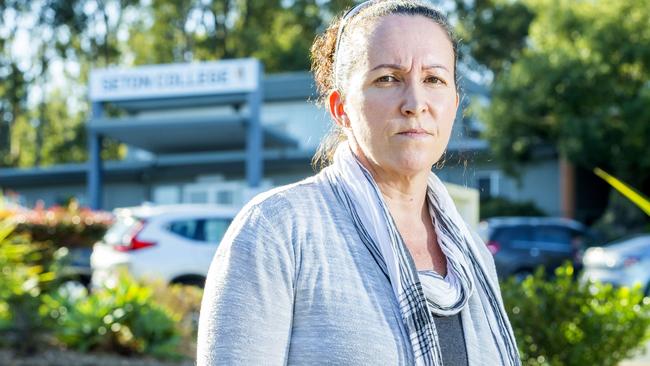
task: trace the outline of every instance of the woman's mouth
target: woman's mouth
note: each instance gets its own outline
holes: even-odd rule
[[[422,137],[426,137],[430,135],[427,131],[421,128],[412,128],[414,129],[410,129],[399,132],[398,135],[404,136],[407,137],[415,137],[413,138]]]

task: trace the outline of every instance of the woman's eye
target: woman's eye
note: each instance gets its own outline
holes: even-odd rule
[[[428,83],[443,85],[447,85],[446,81],[438,77],[434,76],[430,76],[425,79],[425,82]]]
[[[375,81],[381,83],[386,83],[398,81],[397,78],[391,75],[385,75],[380,77]]]

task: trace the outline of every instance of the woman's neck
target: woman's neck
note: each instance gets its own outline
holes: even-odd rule
[[[399,181],[392,181],[384,179],[386,177],[376,176],[375,180],[391,213],[395,217],[399,217],[401,220],[420,219],[426,206],[426,179],[411,180],[407,182]]]
[[[429,172],[427,171],[410,174],[390,171],[370,162],[363,153],[354,153],[361,163],[371,174],[389,208],[391,215],[401,221],[421,219],[423,214],[428,217],[426,201],[427,181]]]
[[[355,154],[363,166],[370,172],[381,192],[391,215],[418,270],[427,270],[432,269],[444,277],[447,273],[445,256],[437,241],[437,237],[426,199],[427,187],[427,182],[429,171],[424,171],[413,175],[403,174],[393,174],[370,162],[361,152],[360,154]]]

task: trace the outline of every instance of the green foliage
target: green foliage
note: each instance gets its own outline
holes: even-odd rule
[[[592,230],[598,232],[606,241],[610,241],[638,232],[650,232],[650,222],[647,215],[629,200],[613,189],[610,193],[608,206],[604,213],[592,226]]]
[[[14,231],[22,234],[29,235],[33,241],[51,243],[56,247],[64,246],[69,248],[90,247],[97,241],[101,239],[112,221],[112,216],[105,212],[95,212],[85,208],[80,208],[74,199],[67,207],[56,206],[46,209],[38,207],[30,211],[16,213],[14,219],[18,224]]]
[[[242,57],[256,57],[262,60],[268,72],[307,70],[309,66],[309,48],[316,33],[321,30],[330,16],[353,4],[353,0],[295,0],[291,1],[225,0],[155,0],[151,1],[127,0],[50,0],[43,2],[16,0],[0,4],[1,13],[15,14],[15,22],[0,23],[0,31],[9,38],[0,38],[0,166],[26,167],[71,162],[81,162],[87,159],[85,122],[90,117],[85,91],[90,68],[212,60]],[[102,154],[104,160],[124,158],[125,145],[105,138]],[[31,34],[30,47],[34,52],[29,55],[15,55],[16,34]],[[63,81],[64,86],[51,87],[54,79]],[[54,70],[53,66],[64,64],[63,70]],[[31,94],[36,95],[27,105],[27,96]]]
[[[57,274],[60,269],[59,262],[62,256],[66,253],[66,249],[55,251],[49,246],[30,243],[25,236],[11,235],[14,225],[7,220],[1,220],[0,225],[0,269],[2,276],[0,283],[0,328],[10,346],[21,354],[29,353],[39,346],[42,341],[39,336],[48,326],[47,320],[39,315],[39,311],[43,308],[43,297],[54,290],[58,285]]]
[[[504,216],[547,216],[544,212],[531,201],[521,202],[515,202],[502,197],[491,197],[480,201],[480,218],[481,220],[493,217]]]
[[[181,337],[181,343],[179,348],[184,355],[191,358],[196,356],[196,345],[198,326],[198,321],[201,304],[203,289],[194,286],[177,284],[169,285],[160,281],[148,284],[153,290],[153,297],[157,303],[166,308],[179,320],[176,325]]]
[[[273,72],[295,70],[307,70],[309,66],[309,49],[315,35],[324,25],[325,20],[333,12],[337,12],[353,3],[352,1],[332,1],[298,0],[290,2],[274,1],[196,1],[178,2],[166,0],[155,0],[149,6],[142,9],[153,21],[148,23],[146,17],[135,22],[128,44],[133,53],[135,64],[182,62],[194,60],[215,60],[224,58],[253,57],[259,58],[264,64],[266,71]]]
[[[610,285],[594,283],[582,283],[575,280],[572,266],[568,264],[556,269],[555,276],[552,280],[546,279],[543,269],[538,269],[534,275],[528,277],[522,282],[517,282],[513,277],[501,285],[502,293],[507,312],[514,330],[524,365],[590,365],[615,366],[621,361],[634,355],[650,340],[650,298],[644,298],[640,288],[614,288]]]
[[[457,33],[466,49],[461,55],[465,62],[471,64],[471,58],[486,66],[493,72],[497,74],[509,68],[511,64],[519,58],[526,44],[529,26],[534,17],[532,10],[523,1],[493,0],[476,1],[470,2],[463,0],[455,0],[456,12],[458,18]]]
[[[70,108],[67,104],[65,92],[61,90],[55,90],[48,97],[44,110],[45,114],[44,118],[48,123],[38,128],[46,137],[38,147],[41,165],[50,165],[58,163],[80,162],[86,160],[87,156],[87,149],[85,135],[84,113],[80,111],[72,112]]]
[[[19,122],[26,109],[27,91],[28,83],[23,74],[14,61],[9,58],[2,57],[1,51],[4,47],[0,47],[0,66],[4,66],[9,72],[6,78],[0,79],[0,95],[6,96],[0,99],[0,166],[10,166],[16,164],[19,155],[19,145],[12,144],[12,127]]]
[[[125,274],[120,277],[115,286],[98,290],[89,295],[75,298],[62,294],[47,297],[46,301],[51,310],[50,315],[55,319],[57,326],[54,330],[54,335],[61,343],[70,348],[82,351],[95,350],[102,350],[128,354],[149,354],[157,357],[170,358],[178,357],[177,347],[179,340],[179,333],[174,324],[179,320],[165,308],[157,303],[152,296],[152,290],[148,287],[139,284]]]
[[[0,301],[0,332],[7,329],[11,328],[11,315],[10,310],[8,304],[3,301]],[[0,338],[0,345],[3,345],[3,340],[5,339]]]
[[[61,267],[68,248],[57,248],[49,242],[40,244],[31,243],[29,232],[22,234],[15,233],[15,220],[31,220],[32,226],[23,226],[24,230],[38,226],[54,228],[50,234],[56,236],[51,240],[76,237],[59,228],[67,221],[76,221],[77,227],[83,220],[87,226],[92,219],[107,219],[100,214],[80,210],[73,204],[64,209],[37,210],[30,213],[17,214],[8,210],[0,210],[0,270],[2,277],[0,284],[0,344],[8,346],[22,354],[31,354],[46,340],[45,336],[52,335],[62,344],[74,349],[84,351],[96,349],[127,354],[144,354],[167,358],[181,357],[178,348],[181,334],[190,340],[182,345],[195,347],[195,325],[192,321],[192,314],[197,314],[200,306],[201,290],[173,287],[168,293],[162,288],[141,285],[125,275],[121,275],[114,287],[102,289],[88,295],[85,290],[72,291],[69,286],[60,286],[60,281],[64,273]],[[47,230],[42,233],[47,238]]]
[[[536,14],[530,25],[526,45],[507,73],[498,74],[493,85],[491,106],[484,110],[483,118],[487,125],[487,136],[498,158],[512,169],[516,163],[531,160],[537,147],[549,145],[556,146],[561,155],[578,165],[589,169],[599,166],[641,190],[650,189],[650,157],[647,153],[647,147],[650,142],[650,111],[647,107],[650,102],[650,90],[647,81],[650,77],[650,35],[647,31],[647,20],[650,13],[650,2],[633,0],[609,1],[529,0],[523,2]]]

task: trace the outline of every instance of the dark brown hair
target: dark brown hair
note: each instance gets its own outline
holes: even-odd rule
[[[319,96],[318,103],[326,107],[329,94],[334,90],[342,88],[341,80],[347,80],[350,72],[357,60],[361,59],[358,54],[363,47],[350,47],[349,43],[352,35],[361,31],[363,35],[367,36],[370,26],[375,20],[390,15],[400,15],[423,16],[429,18],[444,29],[452,45],[454,56],[454,76],[456,88],[458,87],[457,66],[457,41],[445,15],[429,3],[419,0],[377,0],[357,5],[357,7],[364,7],[357,12],[348,10],[347,16],[339,16],[334,18],[327,29],[323,33],[316,37],[311,49],[311,66]],[[334,123],[330,131],[323,139],[312,161],[312,165],[315,170],[320,170],[330,164],[337,145],[346,138],[341,128]],[[337,39],[340,27],[343,22],[345,27],[340,34],[341,40]]]

